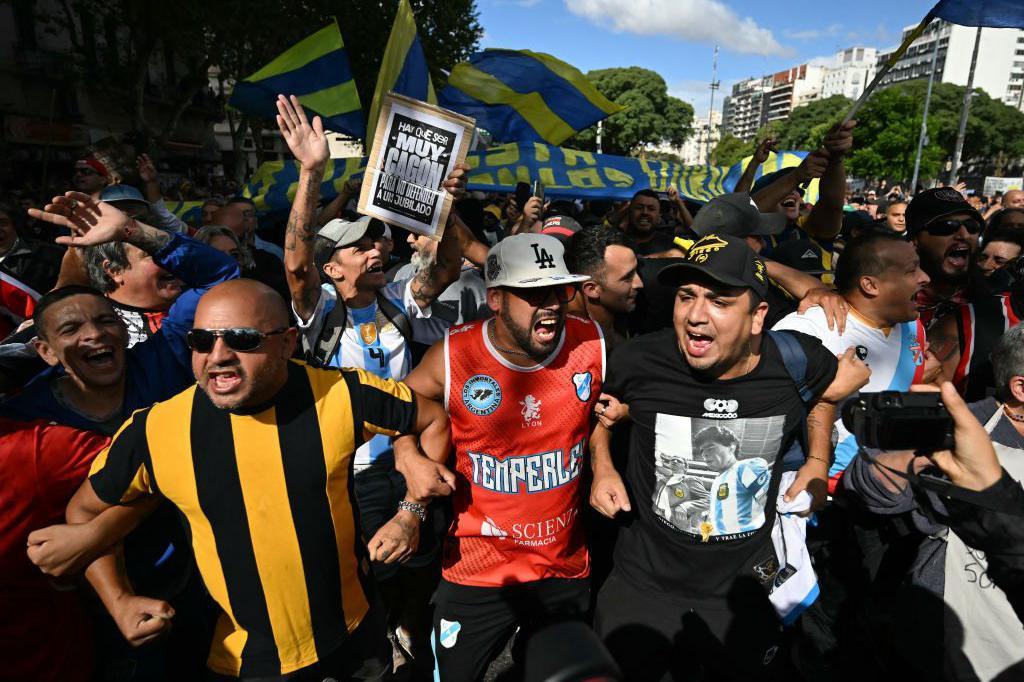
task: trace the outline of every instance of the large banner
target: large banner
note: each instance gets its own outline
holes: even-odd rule
[[[469,190],[509,193],[515,190],[516,183],[538,180],[544,184],[546,198],[594,199],[622,200],[631,198],[636,191],[646,188],[664,192],[673,184],[682,196],[702,202],[732,191],[750,157],[732,166],[684,166],[680,164],[580,151],[538,143],[520,143],[503,145],[468,155],[466,161],[472,168],[468,180]],[[297,187],[298,167],[294,161],[275,161],[261,164],[242,192],[251,197],[260,211],[288,210]],[[364,158],[331,159],[327,165],[320,193],[326,199],[333,198],[349,178],[362,176],[367,162]],[[758,171],[757,176],[783,168],[797,166],[808,153],[803,151],[783,151],[772,155]],[[808,187],[804,201],[817,202],[818,183],[815,179]],[[179,204],[179,211],[198,210],[199,202]]]

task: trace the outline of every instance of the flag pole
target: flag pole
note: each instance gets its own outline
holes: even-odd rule
[[[976,33],[969,73],[963,103],[949,181],[949,186],[957,185],[959,167],[963,146],[965,141],[966,127],[972,98],[973,84],[982,31],[982,27],[978,26]]]
[[[939,37],[936,32],[935,44],[932,55],[930,72],[923,112],[922,122],[917,149],[913,174],[908,194],[912,196],[916,193],[916,189],[919,176],[920,164],[924,146],[927,138],[927,120],[930,104],[937,61],[937,56],[939,48]]]
[[[852,120],[863,105],[884,78],[900,58],[905,54],[911,43],[921,35],[935,15],[930,11],[918,25],[907,36],[901,45],[892,53],[887,61],[876,73],[874,78],[851,108],[843,119],[843,123]]]

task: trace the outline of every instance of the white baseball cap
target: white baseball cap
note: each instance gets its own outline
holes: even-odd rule
[[[588,281],[590,276],[571,274],[566,267],[564,259],[564,247],[558,239],[548,235],[533,233],[528,233],[507,237],[489,250],[485,270],[485,279],[487,288],[506,286],[516,288],[535,288]]]

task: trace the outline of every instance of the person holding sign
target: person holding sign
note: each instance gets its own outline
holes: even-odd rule
[[[389,283],[385,280],[382,255],[376,245],[385,225],[366,216],[357,221],[332,220],[317,231],[315,224],[318,195],[329,153],[320,117],[308,120],[297,98],[278,97],[278,127],[301,168],[296,193],[285,236],[285,271],[307,361],[318,367],[358,367],[385,379],[402,379],[413,367],[413,344],[429,344],[441,337],[458,316],[449,309],[435,304],[436,297],[459,278],[462,259],[457,230],[446,230],[430,263],[421,268],[414,277]],[[437,537],[428,524],[422,536],[416,527],[403,528],[404,536],[397,538],[400,548],[420,544],[418,553],[400,567],[395,561],[401,551],[374,563],[374,574],[388,608],[399,613],[397,633],[415,659],[430,663],[428,597],[432,584],[427,575],[438,551]],[[406,481],[392,467],[393,454],[391,438],[372,438],[358,449],[354,461],[356,501],[365,538],[372,538],[395,513],[396,506],[406,496]],[[449,174],[442,187],[455,198],[464,192],[466,167],[459,165]],[[452,488],[442,481],[452,475],[436,464],[439,493],[448,495]],[[452,212],[448,222],[458,220]]]

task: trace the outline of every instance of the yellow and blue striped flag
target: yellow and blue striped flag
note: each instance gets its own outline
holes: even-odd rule
[[[476,118],[477,126],[490,132],[497,142],[544,142],[557,146],[576,133],[624,109],[602,95],[578,69],[550,55],[526,50],[489,49],[471,55],[470,60],[455,66],[446,87],[439,93],[439,104],[445,108]]]
[[[978,0],[940,0],[931,11],[929,15],[944,19],[952,23],[968,26],[1012,28],[1024,28],[1024,3],[1019,0],[986,0],[982,2]]]
[[[274,121],[277,114],[276,101],[278,94],[296,95],[307,111],[322,117],[325,128],[361,138],[366,130],[361,104],[349,64],[348,57],[338,25],[334,22],[290,48],[254,74],[236,83],[229,101],[229,106],[248,114]]]
[[[393,92],[433,104],[438,102],[431,80],[423,48],[418,34],[412,9],[408,0],[400,0],[398,10],[389,38],[379,73],[375,91],[369,114],[366,134],[367,148],[371,147],[383,97],[389,92]]]

